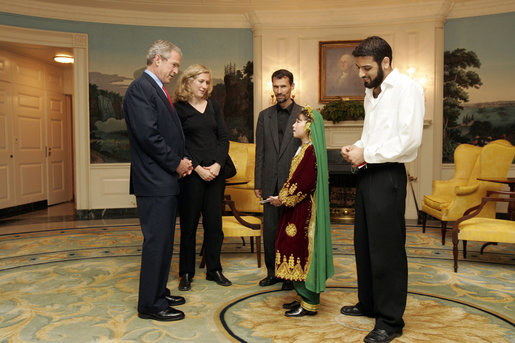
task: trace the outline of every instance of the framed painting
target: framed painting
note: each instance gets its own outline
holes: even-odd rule
[[[363,82],[359,76],[355,63],[355,58],[351,55],[354,48],[360,44],[361,40],[351,40],[347,41],[319,41],[319,103],[325,103],[341,99],[358,100],[363,100],[365,89]]]

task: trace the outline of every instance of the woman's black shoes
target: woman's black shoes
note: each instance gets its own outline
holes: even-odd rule
[[[225,286],[231,286],[232,284],[232,282],[225,277],[222,273],[222,272],[218,270],[214,272],[206,275],[206,280],[213,281],[215,281],[218,285]]]
[[[191,274],[187,273],[186,273],[182,275],[181,278],[178,288],[181,291],[187,291],[191,290],[191,282],[193,281],[193,277]]]

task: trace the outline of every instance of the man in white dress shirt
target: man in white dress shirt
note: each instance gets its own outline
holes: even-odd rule
[[[360,139],[352,145],[342,147],[341,155],[358,170],[354,238],[358,285],[358,304],[342,307],[341,313],[345,315],[376,317],[375,327],[363,340],[368,343],[380,343],[389,342],[402,335],[404,324],[402,317],[406,306],[408,273],[405,246],[406,229],[405,224],[406,173],[404,163],[415,160],[422,138],[424,111],[424,97],[422,87],[407,76],[392,68],[392,50],[388,43],[380,37],[374,36],[364,40],[353,52],[358,70],[366,88],[364,101],[365,115],[363,131]]]

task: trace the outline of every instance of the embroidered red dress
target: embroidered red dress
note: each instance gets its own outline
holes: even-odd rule
[[[278,195],[284,206],[280,219],[276,241],[275,276],[283,279],[295,281],[305,281],[308,272],[313,250],[313,241],[315,232],[315,195],[317,176],[317,169],[315,152],[312,144],[303,144],[298,154],[293,158],[288,179]]]

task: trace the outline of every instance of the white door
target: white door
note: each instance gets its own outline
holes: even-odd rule
[[[11,99],[11,88],[10,82],[0,81],[0,208],[5,208],[15,206],[14,183],[15,185],[14,160],[14,153],[12,145],[12,137],[13,129]]]
[[[15,170],[16,175],[15,194],[16,203],[21,204],[47,200],[46,181],[46,153],[45,149],[46,135],[44,115],[44,94],[42,90],[34,87],[24,86],[13,84],[13,91],[14,135],[14,148]]]
[[[52,205],[72,200],[73,193],[72,190],[72,172],[70,126],[70,114],[66,105],[65,95],[49,91],[47,94],[47,130],[48,162],[48,205]]]

